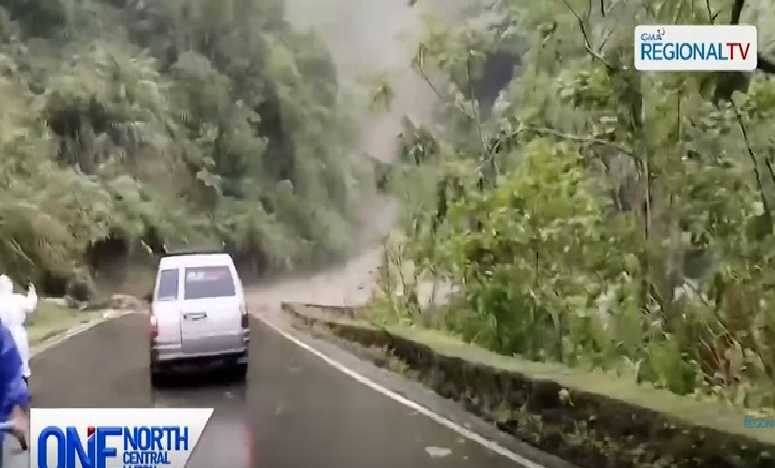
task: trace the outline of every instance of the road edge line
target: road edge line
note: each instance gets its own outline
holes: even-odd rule
[[[99,325],[106,322],[134,312],[134,310],[107,310],[99,317],[88,321],[75,326],[56,334],[50,338],[42,341],[39,345],[30,348],[30,358],[33,358],[63,343],[73,337]]]
[[[467,439],[477,443],[485,448],[527,468],[549,468],[536,462],[524,457],[493,441],[473,431],[466,428],[418,403],[403,396],[377,383],[339,362],[288,332],[280,328],[265,317],[258,315],[253,316],[286,339],[319,358],[335,369],[388,398],[413,410]]]

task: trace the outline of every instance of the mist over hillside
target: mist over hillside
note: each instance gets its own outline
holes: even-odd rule
[[[400,117],[406,115],[416,122],[426,122],[430,119],[437,101],[436,97],[425,81],[411,70],[410,64],[421,31],[423,10],[418,7],[411,8],[406,1],[378,0],[367,2],[356,0],[288,0],[286,6],[288,15],[295,24],[312,26],[325,39],[337,65],[341,82],[362,97],[368,93],[363,80],[383,72],[388,78],[395,97],[389,111],[378,115],[368,112],[363,98],[363,125],[362,131],[363,151],[383,161],[390,161],[395,154],[396,136],[400,131]]]

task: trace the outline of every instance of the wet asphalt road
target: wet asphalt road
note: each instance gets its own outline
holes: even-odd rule
[[[350,378],[256,320],[252,325],[248,381],[241,385],[218,375],[181,379],[176,385],[154,390],[150,387],[148,371],[147,316],[129,315],[100,325],[63,343],[33,360],[31,386],[35,407],[214,407],[215,411],[188,465],[193,468],[211,468],[215,466],[275,468],[405,468],[441,467],[448,468],[497,468],[518,466],[513,462],[493,453]],[[435,447],[448,449],[452,452],[445,456],[432,456]]]

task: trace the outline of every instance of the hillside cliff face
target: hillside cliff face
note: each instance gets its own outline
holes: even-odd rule
[[[69,283],[91,283],[93,277],[124,263],[114,261],[146,255],[176,246],[223,246],[237,254],[255,272],[289,270],[324,263],[350,254],[350,233],[360,211],[360,201],[373,180],[360,154],[357,117],[350,102],[345,102],[346,81],[340,80],[326,44],[314,33],[298,29],[287,20],[283,2],[268,0],[175,0],[169,1],[101,0],[1,0],[0,5],[0,83],[5,101],[0,112],[0,168],[0,269],[10,272],[17,281],[35,280],[53,293],[62,293]]]

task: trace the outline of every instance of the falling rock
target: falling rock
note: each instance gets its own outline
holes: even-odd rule
[[[428,453],[430,457],[435,458],[439,458],[449,456],[452,452],[452,450],[447,448],[441,447],[428,446],[424,449]]]

